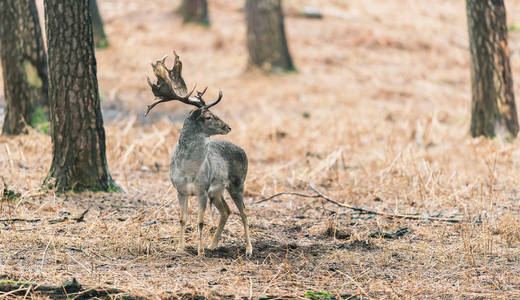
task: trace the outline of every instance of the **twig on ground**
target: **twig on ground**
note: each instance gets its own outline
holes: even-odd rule
[[[369,214],[382,216],[387,218],[396,219],[426,220],[443,222],[456,223],[462,223],[465,221],[461,219],[450,218],[432,217],[427,217],[420,215],[410,215],[394,214],[378,211],[363,208],[341,203],[325,195],[318,190],[309,182],[309,187],[317,194],[313,195],[309,195],[301,193],[293,192],[281,192],[260,200],[256,202],[258,204],[272,199],[281,195],[293,195],[301,197],[310,198],[320,198],[328,202],[336,205],[340,207],[349,209],[365,214]]]
[[[80,215],[76,216],[71,219],[77,222],[81,222],[85,220],[84,219],[85,215],[89,212],[89,208],[87,208],[87,209],[83,211]]]
[[[282,195],[292,195],[309,198],[321,198],[321,196],[319,195],[310,195],[294,192],[282,192],[278,193],[263,199],[256,202],[256,204],[262,203]]]
[[[126,294],[122,290],[109,288],[98,288],[100,289],[86,288],[82,287],[74,278],[71,282],[64,282],[59,286],[55,286],[39,285],[35,283],[25,282],[8,281],[0,280],[0,298],[12,295],[15,296],[25,296],[27,293],[36,294],[49,297],[53,299],[72,298],[79,298],[84,299],[97,297],[98,298],[112,298],[117,295],[122,297]],[[130,299],[137,299],[138,297],[127,295],[125,296]]]
[[[87,209],[77,216],[72,218],[64,217],[56,219],[49,220],[48,223],[51,224],[55,224],[67,221],[68,220],[72,220],[77,222],[81,222],[84,221],[85,214],[86,215],[89,211],[88,207]],[[17,218],[8,218],[4,219],[0,219],[0,222],[23,222],[34,223],[42,221],[42,219],[40,218],[31,219]]]
[[[64,222],[70,219],[67,217],[62,217],[64,218],[53,219],[48,221],[49,224],[55,224]]]
[[[86,210],[85,210],[79,215],[75,217],[70,218],[66,217],[66,216],[62,218],[54,219],[48,221],[49,224],[55,224],[64,222],[68,220],[72,220],[78,222],[83,222],[84,220],[85,215],[88,213],[89,209],[88,207]]]
[[[72,251],[82,252],[83,253],[88,257],[90,257],[90,254],[86,251],[84,249],[75,247],[67,246],[65,248]]]
[[[36,219],[31,219],[15,218],[11,219],[7,218],[8,219],[0,219],[0,222],[25,222],[34,223],[39,222],[43,219],[38,218]]]

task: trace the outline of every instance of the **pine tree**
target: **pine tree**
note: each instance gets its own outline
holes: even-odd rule
[[[92,27],[88,9],[88,0],[63,1],[59,0],[45,0],[45,16],[46,20],[50,83],[49,88],[50,116],[52,128],[53,154],[52,164],[48,175],[44,182],[44,186],[60,191],[85,189],[107,191],[118,189],[110,176],[107,165],[105,145],[105,134],[100,106],[96,73],[96,62],[94,53]]]
[[[26,132],[27,125],[36,126],[47,118],[48,102],[47,97],[48,81],[46,57],[37,9],[34,0],[21,1],[17,0],[1,0],[0,5],[0,57],[2,64],[6,109],[2,133],[16,135]]]
[[[494,137],[498,135],[508,139],[516,137],[519,128],[514,98],[513,83],[507,39],[506,12],[503,0],[467,0],[466,2],[471,58],[472,104],[471,133],[473,137],[482,136]]]

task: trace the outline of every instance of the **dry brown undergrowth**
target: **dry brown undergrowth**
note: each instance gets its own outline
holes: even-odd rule
[[[520,143],[469,138],[469,59],[463,0],[423,1],[401,0],[341,1],[286,0],[289,43],[298,73],[272,76],[243,72],[247,58],[244,46],[245,29],[239,0],[211,0],[212,28],[185,25],[172,13],[177,3],[166,1],[99,1],[104,12],[111,48],[97,51],[99,77],[106,117],[115,108],[128,112],[106,123],[109,167],[113,177],[126,189],[126,194],[91,193],[59,195],[38,192],[50,164],[50,137],[34,131],[23,137],[0,137],[0,169],[10,189],[21,193],[21,198],[1,203],[0,218],[42,218],[44,222],[0,222],[0,274],[5,278],[54,284],[76,277],[82,284],[110,286],[141,295],[168,295],[174,293],[302,296],[308,290],[357,295],[369,298],[458,298],[520,298],[520,233],[519,210]],[[253,236],[254,258],[245,259],[240,218],[233,214],[223,234],[222,248],[198,259],[192,247],[185,256],[174,253],[178,229],[177,202],[168,178],[169,156],[182,124],[160,117],[160,112],[178,121],[187,108],[173,104],[158,107],[155,121],[143,123],[142,112],[151,98],[142,72],[151,72],[148,62],[176,48],[183,60],[187,85],[209,86],[208,94],[224,90],[224,100],[213,110],[234,128],[226,138],[246,148],[250,163],[246,195]],[[284,197],[255,205],[262,197],[285,190],[310,193],[305,182],[311,182],[337,201],[388,212],[463,218],[469,222],[461,224],[395,220],[360,215],[311,198]],[[326,15],[324,20],[299,19],[294,12],[303,4],[320,7]],[[520,73],[518,57],[520,35],[511,31],[510,40],[514,76]],[[90,207],[84,223],[68,222],[48,224],[47,220],[78,213]],[[410,232],[396,239],[370,238],[372,232],[394,232],[407,227]],[[519,2],[510,0],[508,5],[510,24],[520,18]],[[216,224],[217,212],[213,209],[208,214],[208,224]],[[194,231],[188,233],[188,244],[194,245]],[[520,80],[515,80],[515,92],[519,94]]]

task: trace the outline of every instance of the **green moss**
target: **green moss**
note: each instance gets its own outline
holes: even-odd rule
[[[37,69],[29,60],[24,60],[23,62],[23,66],[26,76],[27,80],[32,86],[37,88],[41,88],[43,83],[41,78],[40,78],[38,74]]]
[[[323,291],[317,291],[307,290],[305,293],[304,297],[312,300],[331,299],[335,298],[333,294]]]
[[[100,90],[99,91],[99,101],[102,102],[106,100],[106,97],[104,93]]]
[[[4,199],[8,201],[15,201],[20,198],[21,194],[11,190],[7,189],[3,189],[3,196],[2,194],[3,199]]]
[[[520,25],[515,23],[508,25],[508,31],[513,32],[511,31],[516,31],[520,30]]]
[[[36,285],[36,284],[28,282],[15,281],[11,280],[0,280],[0,285]]]
[[[201,25],[205,27],[210,27],[210,22],[208,20],[205,20],[197,22]]]
[[[46,113],[42,107],[38,107],[33,113],[31,117],[31,121],[30,123],[31,127],[35,128],[40,131],[46,134],[48,134],[50,124],[47,118],[47,117]]]
[[[51,123],[47,122],[43,124],[42,124],[40,128],[43,133],[45,134],[49,134],[49,128],[50,124]]]
[[[81,193],[88,190],[89,191],[96,193],[100,192],[107,193],[124,193],[124,190],[120,187],[112,180],[110,180],[108,188],[102,188],[98,186],[89,188],[84,186],[78,187],[73,188],[71,191],[75,193]]]
[[[288,75],[297,74],[298,74],[298,70],[296,69],[294,65],[290,66],[287,70],[286,69],[284,73]]]
[[[108,188],[107,192],[110,193],[118,193],[123,192],[122,188],[114,184],[113,184]]]
[[[99,49],[103,49],[108,48],[109,44],[108,40],[107,38],[103,38],[95,42],[95,47]]]

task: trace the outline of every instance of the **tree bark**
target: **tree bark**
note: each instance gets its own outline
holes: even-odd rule
[[[104,27],[97,3],[97,0],[89,0],[89,8],[91,16],[93,31],[94,44],[96,48],[108,48],[108,40],[104,30]]]
[[[498,135],[506,139],[516,138],[519,129],[517,113],[514,98],[513,83],[507,39],[506,12],[503,0],[466,0],[467,15],[469,35],[471,58],[472,104],[471,133],[473,137],[481,136],[494,137]]]
[[[55,189],[59,192],[70,190],[80,191],[86,189],[98,191],[109,191],[118,189],[110,176],[107,165],[105,147],[105,134],[100,106],[96,73],[96,62],[94,54],[92,28],[88,8],[88,0],[63,1],[59,0],[45,0],[45,15],[47,31],[50,82],[49,86],[50,118],[52,127],[53,155],[52,164],[48,175],[44,182],[44,186]]]
[[[17,0],[1,0],[0,5],[0,56],[2,63],[6,109],[2,133],[7,134],[19,134],[27,132],[26,125],[35,126],[37,122],[42,122],[46,117],[48,102],[47,97],[48,81],[46,57],[37,9],[34,0],[21,1]]]
[[[285,31],[284,18],[280,0],[247,0],[245,10],[246,10],[247,32],[247,43],[249,55],[249,65],[259,67],[267,72],[290,71],[295,69],[288,49]]]
[[[183,18],[184,23],[192,22],[199,23],[205,25],[209,25],[208,7],[207,0],[183,0],[183,1],[179,9],[179,11]]]

